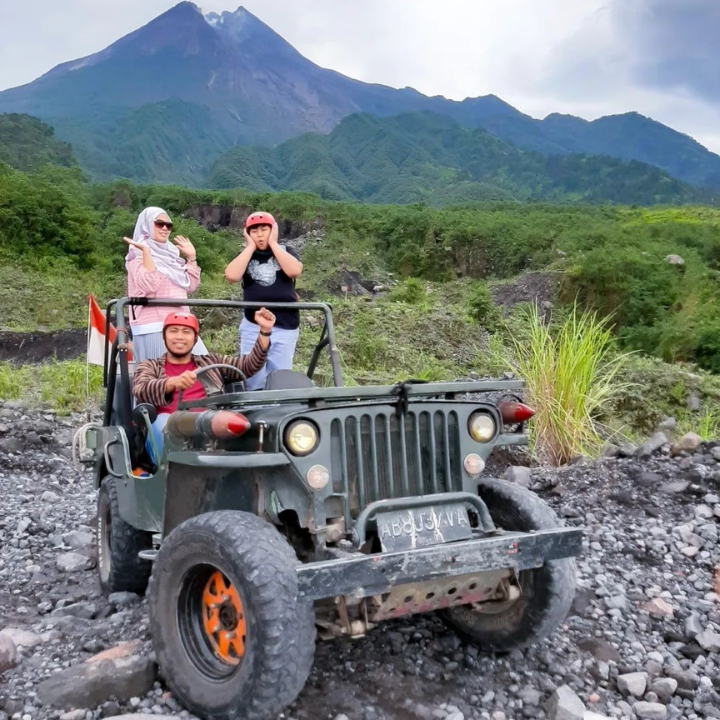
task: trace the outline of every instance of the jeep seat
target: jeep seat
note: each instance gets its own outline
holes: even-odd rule
[[[285,390],[311,388],[316,386],[307,375],[299,371],[280,369],[272,372],[267,376],[264,389],[267,390]]]

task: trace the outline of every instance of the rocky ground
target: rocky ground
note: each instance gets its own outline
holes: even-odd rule
[[[517,720],[527,718],[562,720],[720,718],[720,575],[714,573],[720,559],[720,444],[705,444],[672,457],[664,437],[656,436],[645,448],[621,447],[618,457],[556,470],[510,471],[514,481],[531,485],[556,508],[567,523],[586,527],[585,549],[578,565],[579,587],[571,616],[553,638],[525,652],[502,657],[487,656],[460,640],[432,615],[380,626],[362,640],[319,643],[315,667],[302,696],[282,717],[298,720],[471,720]],[[90,720],[129,713],[189,716],[158,679],[148,632],[145,599],[131,595],[101,596],[95,574],[93,551],[95,497],[89,477],[74,469],[69,459],[69,439],[80,418],[60,419],[7,402],[0,411],[0,720]]]

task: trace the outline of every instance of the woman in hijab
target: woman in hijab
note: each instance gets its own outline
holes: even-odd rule
[[[126,258],[126,267],[128,274],[128,295],[132,297],[154,297],[184,299],[200,285],[200,269],[196,261],[196,251],[189,239],[179,235],[170,243],[169,237],[173,224],[166,212],[159,207],[148,207],[142,211],[138,217],[132,239],[126,237],[122,239],[130,246]],[[131,325],[133,336],[133,356],[136,361],[161,357],[166,353],[162,332],[163,323],[168,313],[174,310],[189,312],[189,308],[133,306],[131,310]],[[199,338],[193,350],[193,354],[206,354],[207,350]]]

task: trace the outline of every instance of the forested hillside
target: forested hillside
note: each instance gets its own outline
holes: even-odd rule
[[[217,160],[211,167],[209,183],[214,189],[239,187],[271,191],[288,190],[313,192],[326,199],[380,203],[402,203],[425,202],[438,206],[493,200],[544,201],[651,204],[699,202],[709,197],[708,193],[680,182],[653,166],[634,161],[626,162],[609,157],[576,155],[547,156],[523,150],[481,129],[465,129],[449,118],[431,113],[411,113],[383,119],[358,113],[345,119],[328,135],[307,134],[288,141],[274,148],[236,147]]]
[[[53,128],[31,116],[16,114],[0,114],[0,162],[22,171],[34,171],[46,164],[50,164],[68,167],[75,165],[72,149],[68,143],[62,142],[55,137]]]

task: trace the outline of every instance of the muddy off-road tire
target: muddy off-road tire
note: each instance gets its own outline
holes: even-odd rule
[[[98,560],[97,566],[101,588],[107,594],[115,592],[126,591],[142,594],[146,590],[152,568],[152,562],[138,558],[140,550],[152,550],[152,534],[135,528],[120,518],[116,480],[110,475],[103,479],[98,494],[97,513],[96,545]]]
[[[216,511],[191,518],[174,529],[162,544],[153,568],[149,591],[150,628],[160,671],[175,696],[195,715],[211,720],[263,720],[276,717],[302,690],[312,667],[316,642],[313,603],[297,600],[297,555],[274,527],[255,515],[237,511]]]
[[[567,615],[574,598],[576,582],[576,567],[574,557],[546,562],[541,568],[523,571],[518,575],[522,594],[516,601],[498,612],[484,612],[465,606],[445,610],[440,613],[444,621],[468,641],[488,651],[505,652],[531,645],[552,633]],[[499,480],[486,479],[480,482],[479,494],[486,503],[496,525],[508,531],[524,531],[554,529],[561,525],[552,509],[542,500],[527,489]]]

